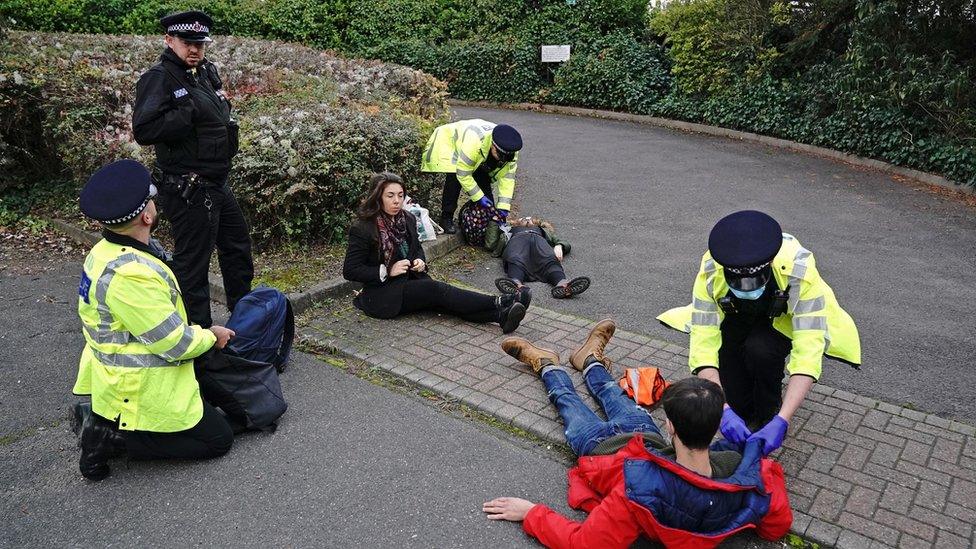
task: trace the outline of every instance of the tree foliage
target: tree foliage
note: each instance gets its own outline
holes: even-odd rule
[[[358,56],[378,58],[419,68],[446,81],[455,98],[506,101],[536,101],[624,110],[721,125],[803,141],[945,175],[976,186],[976,84],[976,11],[973,0],[671,0],[665,9],[648,10],[647,0],[370,0],[162,0],[0,0],[0,13],[16,28],[97,32],[160,32],[156,22],[161,13],[200,6],[214,15],[219,33],[293,40]],[[558,67],[541,63],[538,47],[543,44],[572,44],[573,57]]]

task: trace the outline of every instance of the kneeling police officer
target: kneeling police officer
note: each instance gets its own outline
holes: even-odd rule
[[[212,324],[208,278],[210,261],[215,245],[230,309],[250,290],[254,272],[248,225],[227,181],[232,159],[238,150],[238,127],[231,115],[231,106],[222,89],[222,83],[216,68],[205,56],[213,20],[201,11],[189,11],[163,17],[160,22],[164,29],[166,48],[158,62],[139,78],[133,115],[133,133],[138,144],[155,146],[156,160],[154,179],[160,190],[159,199],[164,217],[170,222],[175,245],[172,267],[182,286],[190,320],[205,327]]]
[[[813,256],[794,236],[782,232],[779,224],[767,214],[756,211],[739,211],[722,218],[712,229],[694,286],[692,304],[667,311],[657,318],[667,326],[690,333],[689,364],[693,374],[722,385],[727,401],[719,429],[730,442],[739,443],[757,439],[762,440],[765,455],[780,447],[786,435],[789,423],[820,374],[824,355],[858,366],[861,360],[860,339],[852,318],[839,305],[832,290],[820,276]],[[785,397],[781,393],[784,366],[789,376]]]
[[[206,329],[188,322],[177,279],[150,243],[150,233],[158,214],[153,199],[157,193],[146,168],[134,160],[122,160],[103,167],[92,176],[79,197],[82,213],[104,225],[103,238],[91,250],[85,259],[79,287],[78,312],[82,322],[85,341],[73,394],[91,396],[91,403],[78,403],[73,410],[74,429],[81,445],[80,472],[88,479],[97,481],[109,475],[109,459],[124,455],[136,459],[217,457],[230,450],[234,431],[218,410],[203,400],[194,369],[194,359],[214,347],[223,348],[235,332],[219,325]]]

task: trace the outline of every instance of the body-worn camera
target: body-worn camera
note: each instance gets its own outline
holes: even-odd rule
[[[181,177],[181,181],[182,185],[180,189],[180,197],[184,200],[188,202],[192,200],[200,186],[199,177],[196,173],[192,173],[185,176]]]

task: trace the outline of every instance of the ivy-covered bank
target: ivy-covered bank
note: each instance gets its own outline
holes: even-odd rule
[[[260,242],[288,240],[295,242],[328,241],[344,233],[355,205],[365,195],[369,173],[384,170],[403,173],[414,195],[425,201],[434,196],[441,181],[419,175],[419,157],[430,130],[447,117],[445,84],[412,68],[375,61],[350,60],[296,44],[224,37],[211,50],[241,123],[241,145],[230,180],[251,222],[255,238]],[[12,216],[40,206],[74,214],[78,187],[97,167],[117,158],[132,157],[152,165],[152,147],[140,147],[131,138],[131,111],[137,78],[159,58],[162,41],[157,37],[30,33],[10,32],[0,49],[0,198],[0,216]]]
[[[218,33],[297,41],[362,57],[383,59],[419,68],[446,81],[455,98],[502,101],[532,101],[627,111],[723,126],[818,145],[935,173],[976,186],[976,11],[973,0],[811,0],[803,2],[768,0],[671,0],[663,10],[647,0],[275,0],[0,0],[1,18],[15,28],[65,31],[158,33],[157,16],[178,9],[203,8],[215,16]],[[557,67],[540,63],[540,44],[572,44],[572,60]]]

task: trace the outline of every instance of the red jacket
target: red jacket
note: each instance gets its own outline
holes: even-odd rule
[[[690,548],[712,548],[729,536],[749,528],[756,528],[759,536],[769,540],[779,539],[789,531],[792,519],[782,468],[778,463],[762,457],[757,443],[748,443],[735,473],[727,479],[710,479],[697,474],[668,459],[645,448],[642,436],[636,435],[626,446],[611,456],[583,456],[569,474],[568,502],[570,506],[589,512],[588,518],[583,523],[572,521],[541,504],[531,508],[523,523],[523,530],[549,548],[627,548],[642,534],[669,547]],[[664,524],[694,524],[694,527],[682,529]]]

